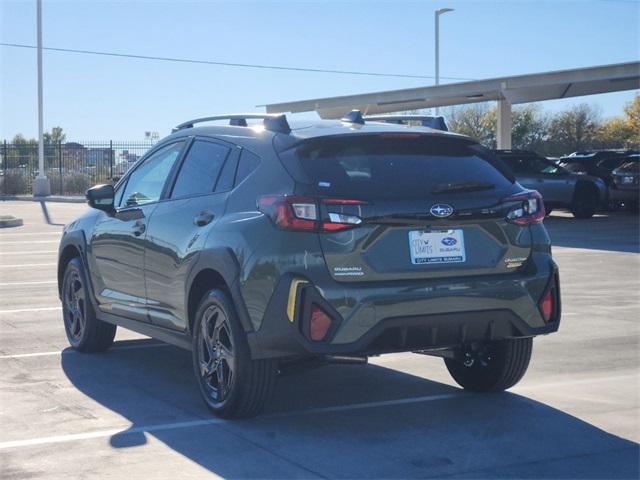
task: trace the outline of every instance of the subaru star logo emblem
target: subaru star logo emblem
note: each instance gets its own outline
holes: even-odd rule
[[[453,207],[447,204],[435,204],[431,206],[430,211],[431,215],[440,218],[445,218],[450,216],[454,213]]]

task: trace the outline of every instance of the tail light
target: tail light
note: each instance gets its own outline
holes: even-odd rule
[[[331,198],[318,198],[287,195],[269,195],[258,198],[258,208],[261,212],[270,217],[277,226],[284,229],[301,231],[334,232],[354,228],[362,222],[361,218],[355,215],[330,212],[327,218],[320,219],[320,205],[340,205],[344,206],[361,205],[366,203],[359,200]]]
[[[544,220],[545,214],[544,202],[541,195],[536,191],[532,190],[508,198],[502,201],[506,204],[513,204],[507,214],[506,218],[509,222],[520,225],[526,225],[540,223]]]
[[[332,323],[331,317],[317,305],[313,304],[311,308],[311,315],[309,327],[309,336],[314,341],[320,341],[324,339]]]

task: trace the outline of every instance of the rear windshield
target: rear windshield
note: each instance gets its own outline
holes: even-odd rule
[[[618,168],[618,171],[625,173],[640,173],[640,163],[637,159],[636,161],[630,161],[625,163]]]
[[[319,194],[382,198],[424,198],[443,185],[450,184],[470,183],[491,185],[497,190],[509,188],[513,182],[510,170],[484,147],[461,139],[421,135],[393,134],[326,137],[309,140],[281,154],[284,164],[296,180],[313,185]]]

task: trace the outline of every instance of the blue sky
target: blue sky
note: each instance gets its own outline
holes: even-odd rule
[[[44,46],[247,63],[428,75],[434,75],[433,10],[449,6],[456,10],[441,17],[441,77],[483,78],[639,60],[640,56],[640,2],[629,0],[570,1],[349,1],[246,1],[172,2],[144,1],[113,2],[44,0]],[[344,75],[261,70],[44,52],[45,129],[60,124],[71,139],[142,139],[146,130],[158,131],[162,137],[176,124],[192,117],[236,111],[258,111],[256,104],[427,85],[433,80],[350,76]],[[0,47],[0,140],[20,132],[30,137],[37,135],[36,50]],[[0,0],[0,42],[35,44],[35,0]],[[604,118],[621,114],[623,105],[633,97],[634,91],[541,103],[544,108],[552,111],[585,101],[598,105]]]

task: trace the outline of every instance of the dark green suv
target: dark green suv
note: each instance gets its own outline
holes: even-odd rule
[[[182,124],[145,155],[114,185],[95,186],[86,193],[91,210],[65,227],[59,251],[58,281],[66,332],[72,346],[82,352],[104,351],[111,345],[118,325],[192,351],[194,373],[206,404],[224,418],[256,415],[268,399],[278,374],[290,369],[330,362],[364,362],[369,355],[408,351],[442,357],[456,382],[472,391],[499,391],[515,385],[527,370],[534,336],[557,331],[560,319],[560,294],[557,268],[552,258],[549,237],[543,225],[544,207],[538,192],[523,189],[494,154],[467,137],[428,128],[366,120],[356,110],[341,121],[313,121],[290,125],[284,115],[229,115],[195,120]],[[200,122],[225,120],[226,124],[196,128]]]

